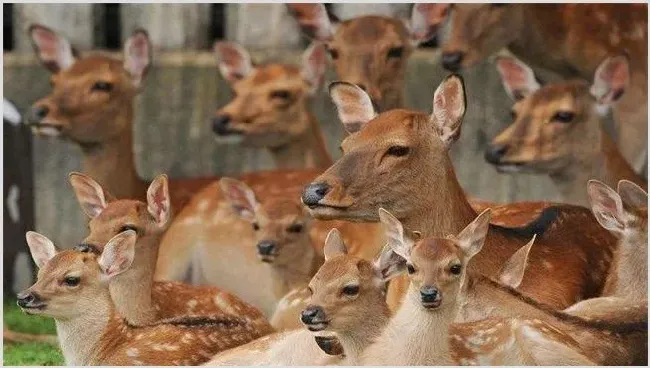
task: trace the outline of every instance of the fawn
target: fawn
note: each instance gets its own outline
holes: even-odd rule
[[[330,93],[344,125],[351,133],[342,143],[343,156],[332,166],[304,189],[302,199],[316,219],[339,219],[368,222],[378,222],[377,210],[380,205],[396,215],[409,231],[419,231],[424,236],[445,236],[451,233],[457,233],[476,217],[476,213],[469,204],[456,178],[447,150],[459,136],[466,105],[463,80],[458,75],[451,75],[441,82],[433,97],[433,113],[429,115],[407,110],[393,110],[377,115],[369,101],[369,96],[357,86],[343,82],[335,82],[330,87]],[[531,265],[520,287],[524,293],[556,308],[565,308],[580,300],[600,295],[616,243],[614,237],[598,225],[588,209],[569,205],[546,207],[537,219],[521,228],[509,228],[490,226],[486,242],[486,251],[475,257],[470,267],[486,275],[493,275],[527,238],[537,233],[537,244],[531,251]],[[405,280],[400,278],[389,284],[389,298],[400,298],[405,288]],[[516,209],[519,204],[511,204],[503,207]],[[574,231],[578,226],[582,231]]]
[[[89,233],[80,245],[76,246],[76,250],[99,254],[103,254],[109,240],[119,233],[131,230],[137,234],[133,264],[111,280],[108,287],[117,312],[131,324],[138,325],[149,324],[162,319],[190,315],[230,314],[241,318],[246,321],[247,327],[262,335],[269,333],[272,329],[261,312],[233,295],[213,287],[193,286],[175,282],[154,282],[153,277],[158,251],[159,240],[169,223],[170,217],[170,200],[167,175],[159,175],[152,182],[147,191],[147,202],[127,199],[116,199],[98,183],[86,175],[71,172],[69,179],[81,207],[89,217]]]
[[[599,179],[610,185],[615,185],[620,179],[628,179],[647,188],[647,181],[637,174],[622,156],[613,141],[603,130],[603,112],[616,104],[624,94],[630,83],[629,62],[625,54],[606,58],[597,69],[591,85],[581,80],[570,80],[552,83],[540,87],[531,68],[514,58],[500,57],[496,62],[506,91],[516,101],[512,109],[513,123],[495,138],[486,150],[485,159],[502,172],[527,172],[548,174],[558,188],[565,201],[587,206],[588,200],[584,185],[590,179]]]
[[[262,335],[240,318],[225,314],[196,318],[189,317],[167,320],[145,326],[135,327],[123,319],[115,309],[107,285],[115,277],[127,270],[133,261],[137,236],[135,231],[127,230],[113,237],[106,245],[100,257],[93,253],[70,250],[58,251],[50,240],[36,232],[28,232],[26,237],[33,258],[39,268],[38,279],[34,285],[18,295],[18,305],[28,314],[42,315],[54,318],[62,352],[68,365],[191,365],[206,361],[215,353],[250,341]]]
[[[449,12],[446,40],[442,43],[443,51],[442,62],[444,67],[452,71],[469,67],[505,47],[517,57],[537,67],[547,68],[567,77],[577,77],[590,78],[602,60],[615,53],[628,52],[631,58],[631,70],[632,76],[629,91],[613,109],[617,133],[616,141],[625,158],[638,171],[645,170],[647,153],[647,63],[647,4],[458,4],[451,7],[447,4],[435,4],[439,13]]]

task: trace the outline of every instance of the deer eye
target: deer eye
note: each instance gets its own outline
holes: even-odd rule
[[[253,222],[252,225],[253,230],[258,231],[260,228],[259,224],[257,222]]]
[[[328,51],[332,59],[336,60],[337,59],[339,55],[337,50],[333,49],[328,49]]]
[[[63,279],[65,285],[72,287],[79,285],[80,281],[80,277],[74,276],[68,276]]]
[[[389,50],[387,56],[388,59],[393,58],[401,58],[403,54],[404,50],[404,48],[402,47],[394,47],[390,49]]]
[[[450,266],[450,272],[455,275],[459,275],[460,274],[462,269],[461,265],[457,264]]]
[[[270,98],[273,99],[289,100],[291,98],[291,94],[289,91],[285,90],[279,90],[275,91],[272,91],[270,94]]]
[[[120,228],[119,233],[131,230],[136,232],[136,234],[138,233],[138,229],[133,225],[124,225]]]
[[[517,113],[513,110],[512,112],[511,110],[511,114],[510,112],[512,120],[515,121],[517,118]]]
[[[407,272],[410,274],[414,274],[416,272],[415,267],[411,264],[407,264]]]
[[[110,83],[102,81],[98,81],[92,86],[92,90],[95,91],[110,92],[114,86]]]
[[[357,285],[346,285],[342,290],[342,294],[350,296],[354,296],[358,294],[359,292],[359,286]]]
[[[574,119],[575,115],[574,113],[566,111],[560,111],[555,114],[552,120],[555,121],[562,123],[568,123],[572,121]]]
[[[392,146],[387,150],[387,154],[392,156],[401,157],[406,155],[410,152],[410,148],[405,146]]]
[[[291,224],[286,230],[287,232],[296,233],[300,233],[303,229],[303,225],[301,224]]]

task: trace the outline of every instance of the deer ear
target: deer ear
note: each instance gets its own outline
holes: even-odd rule
[[[497,69],[501,77],[502,82],[507,93],[513,100],[517,101],[524,98],[540,88],[540,84],[537,80],[533,70],[524,63],[512,57],[498,57],[496,61]]]
[[[425,42],[435,37],[441,24],[445,21],[451,4],[437,4],[417,3],[413,6],[410,24],[411,30],[411,37],[416,44]]]
[[[628,180],[620,180],[617,187],[617,191],[622,201],[625,205],[637,209],[649,206],[648,205],[648,195],[646,191],[642,188],[636,184]]]
[[[28,34],[31,40],[34,49],[38,57],[45,67],[54,74],[67,69],[75,62],[78,54],[71,45],[68,40],[46,27],[38,24],[33,24],[28,29]]]
[[[388,246],[397,254],[406,260],[409,260],[411,251],[412,243],[404,237],[404,230],[400,221],[388,211],[380,207],[379,214],[380,222],[384,225]]]
[[[444,79],[435,91],[433,101],[433,112],[430,118],[431,122],[435,125],[441,139],[446,146],[450,147],[452,143],[456,141],[460,134],[462,122],[466,109],[466,101],[464,83],[462,77],[456,74],[452,74]]]
[[[72,186],[78,201],[84,213],[91,218],[98,216],[107,206],[112,201],[116,199],[102,188],[100,184],[86,175],[75,172],[69,173],[69,181]]]
[[[499,282],[513,288],[517,288],[523,279],[528,260],[529,253],[536,238],[536,233],[531,240],[524,246],[518,250],[509,258],[501,269],[499,275]]]
[[[250,55],[243,47],[236,43],[225,41],[217,41],[214,45],[214,51],[217,57],[219,71],[225,80],[232,84],[237,81],[244,78],[254,70]]]
[[[480,252],[489,228],[489,224],[491,217],[491,210],[488,208],[480,214],[468,225],[461,232],[457,237],[459,245],[465,254],[468,260]]]
[[[327,67],[326,49],[323,43],[315,42],[303,53],[302,60],[302,70],[301,72],[303,77],[311,86],[309,93],[314,94],[319,90],[323,83],[325,74]]]
[[[137,238],[136,232],[132,230],[127,230],[116,235],[107,242],[98,261],[100,267],[107,278],[111,278],[129,269],[133,261],[135,254],[135,246]]]
[[[590,180],[588,183],[588,192],[592,210],[594,215],[601,226],[610,231],[617,233],[623,232],[625,228],[625,211],[620,197],[618,193],[605,184],[597,180]]]
[[[375,261],[374,266],[382,281],[386,282],[402,273],[406,268],[406,259],[399,255],[387,244],[382,249],[379,255]]]
[[[345,244],[338,229],[334,228],[331,229],[326,238],[325,243],[323,250],[326,261],[336,256],[341,255],[347,254],[347,249]]]
[[[346,130],[350,133],[354,133],[360,130],[363,126],[377,115],[375,111],[371,100],[367,93],[356,85],[350,83],[337,81],[330,84],[329,89],[329,94],[337,108],[338,115]]]
[[[168,178],[166,174],[161,174],[154,179],[147,190],[147,198],[148,212],[152,215],[156,222],[160,227],[164,227],[168,223],[171,216],[171,210],[170,197],[168,187]]]
[[[50,239],[36,232],[32,231],[28,231],[26,234],[26,239],[30,252],[35,263],[40,269],[51,259],[56,255],[56,248]]]
[[[255,213],[260,205],[256,199],[254,193],[247,185],[240,181],[235,179],[225,177],[220,180],[220,185],[222,190],[233,209],[239,216],[249,221],[254,221]]]
[[[150,67],[152,58],[152,46],[147,31],[143,29],[136,29],[130,37],[126,40],[124,48],[124,67],[131,76],[133,83],[136,88],[140,87]]]
[[[628,87],[630,80],[630,73],[629,58],[627,54],[606,58],[599,66],[595,73],[593,86],[591,86],[590,93],[595,97],[599,104],[604,105],[609,105],[618,100],[623,94]]]
[[[295,4],[286,4],[290,13],[298,22],[304,34],[308,36],[309,38],[320,41],[330,41],[335,31],[335,27],[330,20],[325,6],[322,4],[293,3]]]

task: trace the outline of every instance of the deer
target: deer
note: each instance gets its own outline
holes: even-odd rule
[[[407,364],[412,365],[456,363],[471,365],[504,364],[536,365],[597,364],[630,364],[633,354],[624,347],[632,341],[641,341],[647,337],[647,304],[637,306],[631,320],[624,320],[631,315],[626,311],[609,311],[613,316],[604,320],[568,315],[521,296],[515,289],[523,277],[535,236],[523,247],[519,249],[505,265],[498,282],[474,272],[469,268],[470,260],[481,251],[489,229],[490,209],[485,210],[457,235],[438,238],[413,239],[398,220],[386,210],[380,208],[379,217],[386,226],[388,244],[396,254],[404,259],[404,267],[410,278],[410,287],[401,308],[377,342],[365,351],[366,364],[381,361],[385,364]],[[388,345],[393,347],[391,357],[385,357]]]
[[[129,268],[134,259],[137,234],[133,229],[116,234],[106,245],[101,255],[90,252],[82,252],[71,249],[58,250],[48,238],[35,232],[27,232],[26,237],[33,259],[39,268],[37,283],[18,295],[18,304],[25,313],[50,317],[54,319],[62,352],[67,365],[190,365],[205,362],[214,354],[225,349],[240,345],[261,336],[259,331],[253,329],[241,318],[226,314],[218,314],[211,317],[169,319],[142,326],[132,326],[116,310],[107,285],[115,277]]]
[[[455,71],[472,66],[504,48],[526,63],[551,70],[565,77],[591,78],[601,61],[609,55],[624,52],[629,54],[631,62],[630,72],[634,75],[629,86],[629,91],[613,109],[617,137],[615,141],[625,158],[637,172],[643,171],[647,164],[647,63],[647,4],[479,4],[435,4],[438,13],[447,13],[446,17],[437,18],[445,20],[446,35],[442,43],[442,65],[450,71]]]
[[[309,294],[308,303],[303,310],[294,316],[304,324],[304,328],[270,335],[233,349],[220,353],[205,365],[356,365],[358,356],[381,332],[388,322],[391,314],[385,298],[385,284],[394,273],[395,268],[401,260],[390,253],[382,252],[372,261],[349,254],[347,247],[338,229],[334,228],[329,232],[324,245],[325,261],[311,280],[307,289]]]
[[[493,139],[486,149],[485,160],[494,165],[499,172],[544,174],[550,177],[566,202],[588,206],[589,201],[584,184],[590,179],[599,179],[610,185],[616,185],[619,180],[626,179],[647,188],[647,181],[635,172],[619,151],[614,142],[604,130],[606,112],[619,102],[630,83],[629,61],[626,55],[616,55],[604,59],[596,71],[591,84],[579,79],[561,81],[540,86],[532,69],[517,59],[509,57],[498,57],[496,63],[507,93],[515,102],[512,108],[513,123]]]
[[[117,313],[130,324],[138,326],[151,324],[161,320],[189,315],[200,316],[219,314],[233,315],[246,321],[247,327],[261,336],[272,332],[272,328],[262,313],[232,294],[214,287],[189,285],[177,282],[168,282],[153,281],[154,269],[157,259],[159,241],[170,222],[171,204],[167,176],[163,174],[157,176],[150,185],[146,194],[147,202],[131,199],[117,199],[99,183],[88,176],[74,172],[69,175],[69,180],[82,210],[89,217],[88,234],[79,245],[73,248],[78,251],[103,255],[111,239],[118,234],[127,231],[132,231],[136,234],[133,261],[129,268],[114,276],[108,286],[109,292]]]
[[[453,73],[442,81],[434,93],[432,114],[427,114],[398,108],[377,115],[370,101],[370,97],[358,86],[344,82],[335,82],[330,85],[329,91],[343,125],[350,133],[340,144],[344,155],[303,190],[302,201],[316,219],[335,219],[363,222],[378,222],[378,207],[383,207],[397,217],[409,231],[418,231],[425,237],[458,233],[478,215],[469,204],[455,175],[448,153],[449,148],[459,136],[466,105],[463,79]],[[537,218],[525,226],[517,228],[490,226],[485,245],[487,250],[476,256],[470,268],[488,276],[494,275],[502,264],[520,247],[524,240],[537,234],[536,247],[531,250],[531,261],[528,271],[519,288],[525,294],[558,309],[563,309],[581,300],[601,294],[616,244],[615,238],[599,225],[587,208],[569,205],[546,207]],[[401,277],[390,283],[388,297],[398,304],[406,290],[406,280]],[[507,204],[502,207],[523,210],[528,204]]]

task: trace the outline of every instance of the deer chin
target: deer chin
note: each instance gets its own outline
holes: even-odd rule
[[[220,144],[240,144],[244,141],[244,137],[240,134],[231,134],[227,135],[215,135],[215,141]]]
[[[58,137],[62,135],[62,126],[46,123],[40,123],[36,124],[32,124],[31,127],[32,133],[37,136],[52,137]]]

